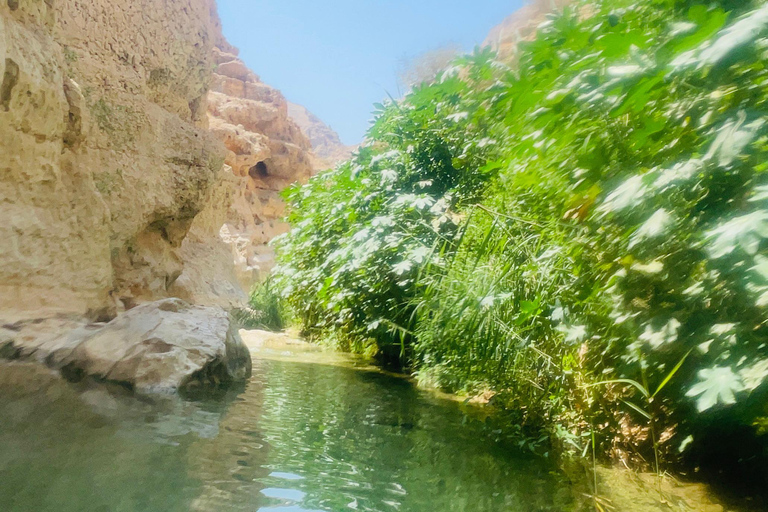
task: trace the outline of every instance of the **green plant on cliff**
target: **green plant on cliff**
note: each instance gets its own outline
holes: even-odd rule
[[[459,59],[431,83],[417,87],[405,98],[380,105],[366,146],[349,162],[289,192],[291,232],[279,242],[281,264],[276,275],[282,291],[309,333],[341,339],[348,348],[374,347],[415,371],[424,380],[449,389],[491,390],[525,432],[549,429],[573,445],[600,424],[603,445],[648,454],[651,448],[620,435],[627,425],[644,423],[642,412],[628,406],[638,389],[616,385],[589,387],[596,382],[630,378],[660,392],[653,398],[664,458],[704,445],[710,433],[727,426],[735,432],[758,435],[768,413],[768,53],[768,6],[759,1],[608,0],[572,6],[540,27],[536,39],[523,44],[513,68],[497,62],[487,50]]]

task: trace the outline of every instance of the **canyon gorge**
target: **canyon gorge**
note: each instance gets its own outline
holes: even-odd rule
[[[238,332],[221,324],[221,312],[245,306],[251,286],[265,279],[276,262],[270,240],[288,230],[281,191],[293,183],[304,183],[316,172],[348,159],[357,147],[344,145],[337,134],[303,106],[290,103],[278,90],[264,83],[238,56],[238,50],[225,40],[214,0],[140,0],[132,3],[68,0],[8,0],[0,3],[0,218],[0,353],[9,358],[38,360],[56,368],[72,367],[112,381],[109,371],[93,371],[94,359],[148,366],[120,379],[133,386],[140,382],[139,373],[159,370],[165,360],[177,358],[169,348],[169,334],[159,343],[151,336],[154,330],[123,332],[124,350],[115,350],[114,323],[137,307],[167,332],[186,324],[177,317],[194,305],[202,327],[208,318],[228,334],[212,337],[214,344],[239,352]],[[518,41],[529,37],[548,9],[542,0],[507,19],[489,34],[486,43],[509,60]],[[190,366],[189,375],[228,357],[225,352]],[[100,341],[106,345],[98,350],[81,350]]]
[[[33,358],[61,367],[83,340],[135,306],[175,297],[204,308],[209,316],[246,303],[248,289],[271,269],[275,257],[267,242],[289,228],[281,219],[285,206],[278,193],[293,182],[305,182],[314,171],[349,155],[332,132],[325,128],[323,145],[315,156],[309,139],[289,116],[289,104],[280,92],[262,82],[240,59],[224,37],[213,0],[140,1],[128,3],[68,0],[6,0],[0,6],[0,219],[0,352],[13,357]],[[299,113],[323,131],[323,124],[302,108]],[[158,305],[150,314],[171,316],[174,310]],[[124,343],[146,345],[147,339],[135,336]]]

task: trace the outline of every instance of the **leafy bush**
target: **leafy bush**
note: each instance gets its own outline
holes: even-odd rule
[[[237,309],[233,312],[234,317],[242,327],[249,329],[261,329],[273,331],[281,331],[287,326],[289,318],[279,292],[274,286],[270,278],[263,283],[254,286],[251,292],[247,308]]]
[[[645,425],[671,454],[706,440],[709,433],[727,423],[760,434],[768,416],[768,127],[768,7],[763,2],[675,0],[607,1],[578,4],[542,25],[535,40],[523,44],[513,69],[495,61],[487,50],[462,58],[431,83],[416,88],[402,100],[381,105],[368,137],[373,141],[348,163],[290,191],[292,232],[280,241],[279,285],[309,331],[344,339],[347,348],[375,347],[415,370],[421,378],[450,389],[493,390],[520,425],[550,429],[581,450],[584,433],[604,428],[603,441],[623,443],[630,425]]]

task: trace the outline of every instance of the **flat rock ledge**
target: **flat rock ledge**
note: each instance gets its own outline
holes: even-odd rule
[[[120,383],[140,393],[168,393],[199,386],[226,384],[245,380],[250,376],[252,366],[250,352],[241,339],[236,326],[226,311],[217,307],[193,306],[179,299],[165,299],[135,307],[106,324],[86,324],[76,319],[58,317],[5,325],[0,328],[0,357],[8,359],[35,360],[60,371],[69,380],[78,380],[88,376],[101,380]]]

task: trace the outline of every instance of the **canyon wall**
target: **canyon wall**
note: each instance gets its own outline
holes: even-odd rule
[[[0,310],[5,321],[63,313],[86,313],[95,318],[113,315],[119,309],[166,294],[184,267],[179,250],[195,216],[204,208],[223,162],[223,150],[207,130],[206,107],[214,41],[213,0],[135,0],[127,3],[108,0],[3,0],[0,4],[0,242]]]
[[[214,69],[211,90],[208,96],[208,114],[211,132],[226,146],[225,167],[229,181],[233,183],[228,209],[217,234],[230,248],[234,258],[236,274],[241,285],[247,289],[254,283],[263,280],[274,265],[274,250],[268,244],[274,237],[287,231],[290,227],[282,220],[286,207],[279,192],[294,182],[307,182],[313,171],[310,142],[300,129],[288,116],[288,103],[279,91],[263,83],[237,56],[237,50],[221,38],[214,49]]]
[[[329,126],[303,106],[288,102],[288,115],[299,127],[304,134],[308,137],[312,148],[312,163],[315,170],[323,170],[335,167],[339,163],[350,159],[357,146],[348,146],[343,144],[338,134]]]
[[[285,209],[278,192],[295,180],[306,180],[312,172],[309,141],[288,117],[288,104],[279,92],[264,84],[236,56],[237,51],[224,41],[213,0],[135,0],[126,3],[107,0],[1,0],[0,5],[0,303],[0,325],[65,314],[103,320],[140,303],[175,295],[196,303],[232,306],[245,302],[244,290],[271,268],[273,255],[266,242],[288,228],[278,220]]]
[[[537,27],[546,20],[547,15],[570,4],[573,0],[531,0],[528,4],[511,14],[489,32],[482,46],[488,46],[498,53],[500,59],[504,61],[515,60],[518,44],[523,41],[532,40],[535,36]]]

